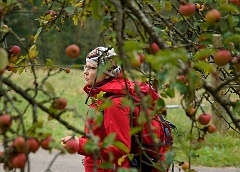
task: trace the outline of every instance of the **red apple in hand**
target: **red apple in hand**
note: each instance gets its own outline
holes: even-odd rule
[[[11,126],[12,125],[12,121],[11,117],[7,114],[4,114],[0,116],[0,129],[4,131],[8,130]]]
[[[204,113],[200,114],[198,118],[198,122],[203,125],[207,125],[210,121],[211,119],[211,115],[208,113]]]
[[[58,98],[56,99],[55,99],[53,103],[53,107],[60,110],[64,110],[67,105],[67,100],[64,98]]]
[[[213,9],[209,11],[208,11],[205,16],[205,18],[206,22],[213,25],[217,23],[220,19],[221,18],[221,14],[218,10],[214,9]]]
[[[25,165],[27,158],[25,154],[23,153],[21,153],[17,155],[12,159],[12,163],[13,167],[22,169],[26,166]]]
[[[68,57],[73,59],[78,57],[80,53],[80,49],[76,44],[72,44],[68,46],[65,51],[67,56],[68,56]]]
[[[79,145],[75,139],[72,139],[68,141],[65,146],[65,149],[71,154],[78,152],[79,148]]]
[[[14,55],[16,56],[20,54],[21,52],[21,48],[18,46],[15,45],[11,47],[10,52]]]
[[[195,4],[191,3],[187,4],[184,4],[186,5],[180,4],[179,9],[179,13],[185,16],[192,16],[195,12],[196,11]]]
[[[214,63],[220,66],[224,66],[225,65],[231,60],[231,55],[230,51],[226,50],[220,50],[213,56],[214,60]]]

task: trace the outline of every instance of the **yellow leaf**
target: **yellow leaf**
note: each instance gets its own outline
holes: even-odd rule
[[[37,57],[38,53],[36,50],[36,45],[34,44],[29,50],[29,56],[31,59],[35,59]]]

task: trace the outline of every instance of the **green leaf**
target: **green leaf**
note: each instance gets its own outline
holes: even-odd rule
[[[129,153],[131,151],[129,149],[123,142],[119,141],[115,141],[113,145],[122,150],[126,153]]]
[[[56,95],[55,89],[51,83],[47,81],[44,83],[44,87],[48,90],[46,91],[54,96]]]
[[[6,50],[2,48],[0,48],[0,70],[4,70],[5,69],[9,62],[8,58],[8,54]]]
[[[166,106],[165,101],[161,98],[160,98],[156,101],[156,105],[159,107],[165,107]]]
[[[117,172],[138,172],[138,169],[134,168],[118,168]]]
[[[169,165],[173,162],[173,160],[176,154],[174,151],[169,151],[171,152],[167,152],[165,155],[165,162],[168,166]]]
[[[37,128],[41,128],[43,125],[43,121],[37,121],[39,122],[35,122],[28,130],[29,131],[35,131]]]
[[[102,4],[101,6],[101,1],[97,0],[93,1],[91,1],[90,8],[91,13],[93,18],[98,19],[96,20],[101,20],[103,16],[104,10]]]
[[[138,126],[136,127],[132,127],[130,133],[131,137],[132,136],[140,132],[141,130],[142,132],[142,127]]]
[[[232,42],[238,45],[240,45],[240,35],[238,34],[231,34],[231,35],[226,37],[224,40],[224,45],[229,44],[229,42]]]
[[[234,13],[239,14],[239,11],[237,7],[233,5],[229,4],[225,4],[225,5],[220,7],[220,10],[226,12],[230,12]]]
[[[24,71],[25,67],[19,67],[18,74],[19,72],[19,75]]]
[[[52,61],[51,59],[46,59],[46,65],[47,67],[51,66],[53,62]]]
[[[197,52],[193,57],[195,60],[198,60],[206,56],[208,56],[216,53],[216,50],[214,49],[209,49],[205,48],[207,49],[201,49],[198,51]]]
[[[112,133],[108,135],[104,138],[102,146],[104,147],[102,148],[107,148],[113,145],[114,140],[116,136],[116,133]]]
[[[209,63],[205,61],[197,61],[199,62],[195,62],[194,65],[196,67],[199,69],[200,69],[208,73],[211,73],[209,72],[213,71],[213,69],[210,63]]]
[[[172,65],[179,65],[179,60],[183,60],[181,61],[186,62],[188,59],[188,54],[186,50],[182,48],[178,48],[180,49],[170,50],[161,50],[155,55],[150,55],[146,56],[146,60],[152,65],[153,69],[155,69],[157,72],[162,66],[163,65],[167,64]]]
[[[86,153],[90,153],[95,152],[93,151],[98,149],[98,145],[91,140],[88,140],[84,145],[84,147],[83,148]]]
[[[113,163],[109,162],[105,162],[107,161],[103,162],[100,164],[101,169],[113,169]]]
[[[37,39],[39,36],[42,30],[42,27],[40,27],[37,32],[35,36],[34,37],[34,45],[36,43]]]
[[[141,50],[143,45],[144,44],[142,44],[138,42],[133,40],[128,40],[130,41],[125,41],[124,45],[123,49],[124,47],[124,51],[128,52],[126,53],[133,52],[133,50]]]

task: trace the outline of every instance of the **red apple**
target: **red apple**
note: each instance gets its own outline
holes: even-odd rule
[[[72,44],[68,46],[65,51],[67,56],[70,58],[77,58],[79,56],[80,52],[80,47],[79,49],[78,45],[74,44]]]
[[[240,72],[240,58],[238,57],[233,57],[232,62],[234,69],[238,72]]]
[[[50,18],[47,20],[51,20],[50,21],[55,19],[56,15],[57,15],[55,11],[54,10],[50,10],[46,12],[45,15],[50,15]]]
[[[209,113],[205,113],[205,112],[201,114],[200,114],[198,118],[198,122],[203,125],[207,125],[210,121],[211,119],[211,115]]]
[[[21,48],[18,46],[15,45],[11,47],[10,52],[16,56],[20,54],[21,52]]]
[[[72,139],[70,140],[66,143],[65,148],[70,154],[77,153],[79,149],[79,145],[75,139]]]
[[[41,147],[46,150],[49,150],[50,148],[50,142],[53,142],[53,138],[50,136],[48,136],[48,137],[42,140],[41,143]]]
[[[190,3],[188,4],[183,4],[185,5],[181,4],[180,3],[179,9],[179,13],[185,16],[192,16],[195,12],[196,11],[195,4],[194,3]]]
[[[235,6],[240,6],[240,0],[230,0],[230,4],[237,5]]]
[[[70,69],[68,68],[66,68],[65,71],[66,73],[70,73]]]
[[[21,152],[19,153],[25,152],[26,148],[25,150],[25,138],[21,136],[19,136],[15,138],[13,144],[13,145],[17,152]]]
[[[54,100],[53,105],[54,108],[61,110],[65,109],[65,108],[67,104],[67,100],[64,98],[58,98]]]
[[[181,165],[181,167],[184,171],[189,169],[190,168],[189,163],[190,162],[183,162]]]
[[[12,159],[12,163],[13,167],[22,169],[26,166],[25,165],[27,158],[25,154],[23,153],[21,153],[17,155]]]
[[[230,51],[226,50],[220,50],[213,56],[215,64],[220,65],[218,66],[223,66],[230,62],[231,58],[231,54]]]
[[[215,133],[216,132],[216,128],[215,125],[211,124],[207,127],[208,134],[209,133]]]
[[[181,82],[186,84],[188,81],[187,77],[184,75],[182,74],[177,76],[177,80]]]
[[[152,43],[151,44],[148,49],[148,52],[151,54],[155,54],[160,51],[160,49],[158,45],[154,42]]]
[[[141,65],[141,56],[140,58],[139,54],[135,53],[134,54],[130,59],[130,62],[133,67],[140,67]]]
[[[7,114],[4,114],[0,116],[0,129],[4,131],[8,130],[11,126],[12,125],[12,121],[11,116]]]
[[[186,112],[186,115],[190,117],[194,116],[195,112],[196,114],[196,109],[193,107],[189,107]]]
[[[33,138],[29,138],[27,142],[28,146],[29,152],[31,152],[35,153],[38,149],[40,146],[40,145],[37,139]]]
[[[208,11],[205,16],[205,18],[206,22],[213,25],[217,23],[220,19],[221,18],[221,14],[218,10],[214,9],[213,9],[209,11]]]

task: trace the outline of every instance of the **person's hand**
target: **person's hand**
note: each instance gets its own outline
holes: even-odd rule
[[[64,147],[68,141],[72,139],[75,139],[78,144],[79,144],[79,138],[76,136],[67,136],[63,138],[62,137],[61,142]]]

